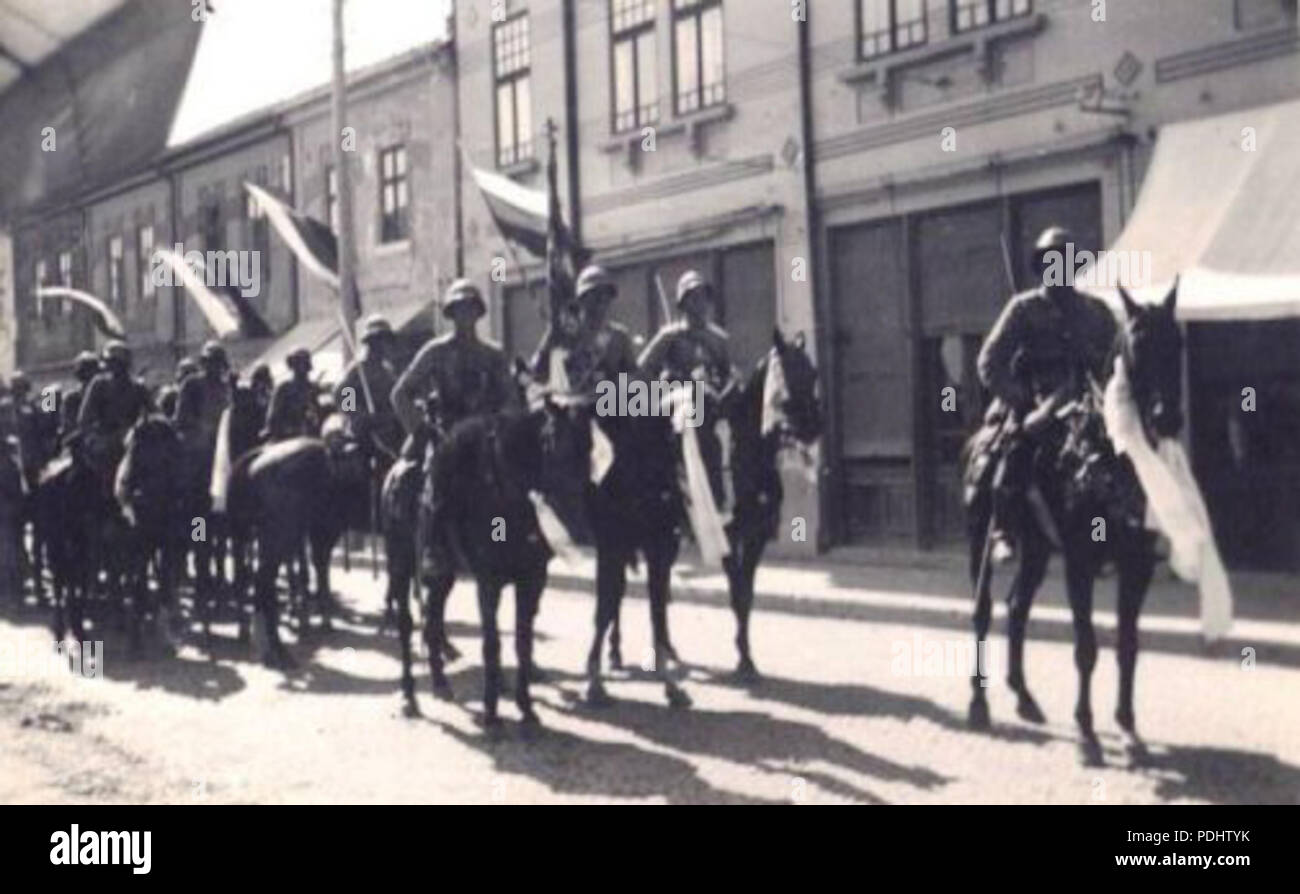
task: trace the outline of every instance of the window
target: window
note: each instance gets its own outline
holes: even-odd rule
[[[611,0],[613,130],[617,133],[634,129],[659,121],[655,16],[655,0]]]
[[[526,13],[493,27],[493,49],[498,165],[508,166],[533,157],[531,104],[529,20]]]
[[[62,286],[70,288],[73,286],[73,262],[72,251],[61,251],[58,256],[59,282]],[[71,310],[70,302],[60,298],[57,305],[58,313],[63,316],[67,316]]]
[[[1281,26],[1289,24],[1294,26],[1297,16],[1297,0],[1235,0],[1234,19],[1238,30],[1254,30]]]
[[[396,146],[380,151],[380,173],[381,243],[396,242],[409,238],[409,204],[406,151],[404,146]]]
[[[859,58],[866,59],[927,43],[927,23],[925,7],[925,0],[859,0],[858,10]]]
[[[257,252],[257,262],[259,266],[261,280],[270,280],[270,249],[269,226],[265,210],[257,200],[250,193],[246,193],[246,204],[245,213],[250,225],[252,246],[253,250]]]
[[[155,288],[152,276],[152,266],[154,247],[154,231],[151,223],[140,227],[137,233],[137,258],[141,298],[146,299],[153,298],[155,294]]]
[[[721,0],[673,0],[674,18],[674,70],[675,106],[677,114],[686,114],[725,101],[725,84],[722,7]]]
[[[339,211],[339,187],[336,169],[332,166],[327,166],[326,171],[325,198],[325,217],[331,231],[337,236],[340,232]]]
[[[109,239],[107,247],[108,255],[108,299],[111,306],[122,306],[123,300],[123,243],[121,237],[115,235]]]
[[[33,278],[34,280],[34,291],[37,291],[47,284],[48,276],[47,262],[43,259],[35,261]],[[46,304],[44,299],[37,294],[34,307],[37,318],[48,319],[46,311]]]
[[[966,31],[1009,19],[1029,15],[1032,11],[1032,0],[952,0],[952,27],[955,32]]]

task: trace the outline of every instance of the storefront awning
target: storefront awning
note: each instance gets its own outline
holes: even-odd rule
[[[284,360],[296,348],[305,348],[311,352],[313,359],[313,377],[326,382],[336,382],[341,378],[344,367],[344,352],[339,318],[330,316],[307,318],[287,330],[273,342],[243,371],[246,375],[258,362],[270,365],[273,377],[278,381],[290,376]],[[397,333],[416,329],[421,317],[431,313],[432,300],[422,300],[402,304],[391,308],[376,308],[375,312],[383,314]]]
[[[1300,203],[1295,190],[1300,182],[1300,102],[1291,102],[1163,127],[1139,199],[1128,224],[1110,251],[1124,257],[1150,263],[1150,277],[1131,290],[1139,300],[1154,301],[1165,295],[1176,275],[1180,277],[1178,314],[1184,320],[1255,320],[1300,316]],[[1118,293],[1093,286],[1091,290],[1118,304]]]

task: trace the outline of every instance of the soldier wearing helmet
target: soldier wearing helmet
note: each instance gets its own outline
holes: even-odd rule
[[[579,328],[575,338],[567,340],[557,336],[554,327],[548,329],[531,363],[533,374],[539,381],[558,387],[561,381],[567,384],[570,394],[593,394],[600,381],[617,381],[620,372],[635,376],[637,369],[636,351],[632,337],[626,328],[609,318],[610,309],[617,296],[617,286],[611,275],[599,264],[585,267],[577,279],[575,295],[580,314]]]
[[[391,362],[397,341],[389,321],[381,315],[373,314],[364,321],[360,337],[361,348],[358,356],[348,366],[334,391],[335,406],[342,412],[349,431],[368,455],[374,453],[389,457],[397,456],[405,434],[394,410],[391,397],[396,378]]]
[[[292,373],[291,378],[278,384],[272,393],[262,436],[272,442],[305,436],[314,437],[319,433],[320,417],[317,386],[310,378],[312,359],[310,351],[304,348],[297,348],[286,357],[285,363]]]
[[[1055,226],[1045,229],[1034,245],[1033,270],[1041,285],[1013,297],[988,336],[978,358],[978,375],[995,400],[989,413],[1005,415],[1003,456],[994,478],[994,507],[993,558],[1000,562],[1012,557],[1014,551],[1004,524],[1014,518],[1031,477],[1036,445],[1053,425],[1058,410],[1084,392],[1090,377],[1102,385],[1108,378],[1107,362],[1117,335],[1117,325],[1113,314],[1101,299],[1075,290],[1072,284],[1074,271],[1065,269],[1066,249],[1074,240],[1068,230]]]
[[[76,383],[64,393],[61,410],[62,416],[62,433],[64,437],[76,427],[81,404],[90,381],[100,372],[100,359],[91,351],[82,351],[74,361],[73,374]]]
[[[228,375],[229,361],[225,348],[217,341],[208,341],[200,351],[199,372],[187,375],[180,380],[175,410],[175,423],[182,442],[195,462],[198,474],[210,471],[218,431],[222,414],[230,403]],[[207,479],[204,474],[205,488]]]
[[[462,420],[516,407],[519,397],[505,353],[496,345],[478,338],[477,323],[488,310],[478,287],[465,278],[452,283],[441,300],[441,314],[452,323],[452,331],[430,341],[420,350],[392,389],[391,402],[406,431],[411,434],[414,442],[425,442],[424,476],[426,484],[420,503],[420,531],[421,577],[429,585],[449,586],[455,571],[443,540],[435,533],[432,519],[437,515],[437,497],[432,490],[432,473],[437,437],[419,403],[436,394],[439,429],[448,430]]]
[[[269,365],[264,362],[259,362],[253,367],[250,377],[250,388],[259,410],[259,419],[265,419],[274,386],[273,380]]]
[[[147,389],[131,376],[132,353],[123,341],[113,340],[104,345],[101,356],[104,369],[90,381],[79,409],[78,426],[86,438],[90,456],[107,484],[111,486],[111,477],[123,453],[125,436],[136,422],[150,410],[150,397]]]
[[[721,414],[720,403],[730,393],[736,377],[729,358],[729,338],[726,332],[714,322],[716,290],[698,271],[690,270],[681,276],[677,285],[676,302],[682,321],[665,324],[641,354],[639,365],[641,375],[648,380],[663,378],[675,382],[695,382],[704,392],[703,423],[698,432],[700,452],[707,470],[715,502],[721,507],[726,497],[722,473],[722,448],[716,432],[716,423]]]

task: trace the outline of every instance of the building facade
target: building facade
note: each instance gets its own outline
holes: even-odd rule
[[[808,520],[812,534],[805,544],[783,538],[777,549],[797,553],[845,545],[953,548],[963,535],[957,454],[985,404],[973,368],[979,345],[1011,293],[1029,286],[1028,245],[1045,225],[1066,224],[1082,249],[1100,249],[1116,240],[1133,208],[1161,126],[1300,97],[1295,0],[1153,0],[1139,4],[1076,0],[600,0],[510,0],[500,4],[458,3],[455,17],[462,138],[472,165],[495,168],[530,186],[542,188],[548,119],[558,127],[559,179],[567,216],[597,257],[616,271],[622,290],[615,314],[640,334],[654,332],[680,271],[696,266],[720,284],[723,316],[741,365],[761,354],[773,326],[813,334],[830,421],[815,476],[787,469],[786,521]],[[1259,537],[1239,532],[1271,481],[1300,473],[1289,457],[1255,472],[1221,469],[1223,397],[1243,381],[1265,380],[1284,391],[1300,387],[1295,326],[1279,323],[1189,325],[1190,443],[1228,553]],[[535,264],[510,254],[465,178],[466,268],[493,288],[493,329],[513,353],[528,354],[546,325]],[[1267,553],[1294,555],[1300,517],[1279,507],[1263,526],[1279,531]],[[1223,362],[1223,347],[1244,344],[1240,362]],[[956,411],[942,405],[955,392]]]
[[[270,351],[266,359],[278,363],[290,343],[303,341],[342,360],[333,290],[304,272],[242,184],[255,183],[304,213],[328,222],[338,195],[332,155],[329,88],[323,87],[239,119],[187,143],[157,153],[133,173],[84,186],[56,206],[33,209],[19,218],[13,230],[14,315],[18,325],[14,363],[41,381],[62,379],[77,351],[97,348],[104,339],[86,309],[72,302],[36,297],[37,281],[80,288],[104,300],[124,322],[140,370],[154,383],[168,378],[178,358],[194,351],[213,333],[182,287],[156,283],[151,257],[157,248],[204,252],[235,253],[246,274],[256,265],[256,288],[244,297],[269,330],[263,337],[236,340],[228,346],[239,367]],[[349,75],[352,175],[357,219],[359,287],[365,312],[386,311],[416,339],[434,329],[430,302],[456,273],[452,53],[448,43],[424,46]]]

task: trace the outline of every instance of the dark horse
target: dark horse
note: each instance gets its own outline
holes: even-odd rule
[[[730,467],[734,498],[733,516],[727,527],[730,554],[725,561],[731,604],[737,623],[736,644],[740,655],[736,674],[745,681],[758,678],[749,645],[749,621],[754,599],[755,574],[767,543],[778,534],[784,493],[778,461],[782,448],[792,443],[806,448],[819,438],[822,428],[821,407],[817,392],[817,372],[806,352],[802,333],[787,341],[779,329],[774,332],[774,347],[759,362],[726,406],[732,441]]]
[[[125,585],[132,597],[133,616],[130,629],[132,651],[138,650],[140,622],[147,605],[152,601],[156,631],[166,650],[175,650],[168,618],[174,609],[175,591],[190,525],[179,467],[182,460],[179,437],[170,420],[158,415],[150,415],[138,422],[128,434],[115,481],[115,496],[129,525],[125,543],[127,554],[124,565]],[[149,592],[150,567],[156,570],[157,596],[151,600]]]
[[[515,647],[518,664],[515,699],[523,721],[530,726],[539,722],[531,701],[533,628],[552,552],[538,521],[532,494],[549,492],[555,482],[586,474],[587,458],[572,435],[578,414],[549,400],[528,412],[501,413],[468,419],[454,426],[437,447],[432,484],[439,506],[429,528],[446,546],[448,560],[458,560],[475,577],[483,636],[484,686],[483,724],[488,729],[499,728],[498,706],[501,670],[497,616],[501,590],[512,583],[516,599]],[[445,600],[451,591],[452,571],[448,569],[445,578],[428,586],[428,599],[424,607],[425,636],[435,696],[448,699],[453,695],[443,670]],[[395,593],[403,665],[402,686],[406,716],[419,715],[414,689],[410,636],[413,626],[406,586]],[[385,523],[392,544],[395,526],[413,521],[390,516]],[[390,513],[395,502],[385,499],[385,512]]]
[[[810,446],[821,435],[822,421],[816,370],[806,352],[802,333],[789,340],[775,329],[772,349],[756,362],[748,377],[725,397],[722,407],[731,435],[730,470],[734,500],[732,520],[726,524],[729,554],[724,561],[732,609],[737,621],[738,677],[749,682],[759,678],[750,653],[749,634],[756,571],[767,543],[777,534],[784,493],[778,461],[783,447],[792,444]],[[610,481],[598,489],[592,504],[597,537],[598,603],[612,611],[611,664],[620,664],[618,606],[626,586],[622,564],[613,564],[640,546],[645,552],[657,660],[661,649],[672,658],[666,611],[670,568],[676,556],[681,507],[678,496],[677,445],[670,428],[649,421],[620,428],[617,423],[632,420],[610,420],[615,434],[615,460]],[[599,650],[603,634],[601,610],[598,606],[596,639],[590,657],[596,661],[596,675],[588,674],[599,683]],[[590,696],[597,705],[609,700],[601,686],[593,686]],[[619,463],[620,448],[627,451],[623,465]],[[677,697],[669,686],[670,703]]]
[[[329,566],[331,553],[348,522],[343,508],[353,503],[359,475],[364,493],[365,473],[352,453],[335,449],[323,439],[301,437],[254,448],[236,461],[230,476],[227,518],[232,538],[241,543],[256,542],[258,559],[254,580],[254,638],[264,664],[274,667],[291,668],[295,663],[280,639],[276,579],[281,566],[300,554],[303,543],[309,544],[317,584],[316,603],[322,614],[322,626],[328,629],[331,600]],[[299,604],[299,635],[307,632],[308,610],[305,601]]]
[[[1139,758],[1143,750],[1134,725],[1133,688],[1138,645],[1138,618],[1156,563],[1155,536],[1144,528],[1145,500],[1128,457],[1116,456],[1101,415],[1100,383],[1090,383],[1088,391],[1065,410],[1055,438],[1041,447],[1033,476],[1064,556],[1067,591],[1073,619],[1078,689],[1075,716],[1081,735],[1080,756],[1087,765],[1102,764],[1102,750],[1093,728],[1090,685],[1098,651],[1091,618],[1094,580],[1104,562],[1113,561],[1118,568],[1118,639],[1119,691],[1116,721],[1128,736],[1130,755]],[[1176,437],[1180,431],[1182,337],[1174,316],[1177,294],[1176,285],[1160,305],[1140,305],[1121,289],[1126,319],[1114,350],[1132,385],[1133,400],[1148,441]],[[1017,714],[1033,723],[1045,721],[1026,684],[1023,663],[1024,636],[1032,601],[1044,578],[1053,543],[1048,520],[1025,513],[1024,523],[1011,532],[1018,545],[1020,563],[1009,593],[1009,644],[1008,683],[1018,698]],[[985,644],[991,621],[991,565],[988,544],[992,510],[990,445],[997,441],[996,421],[992,421],[966,445],[969,507],[970,565],[976,600],[973,618],[977,650]],[[984,669],[981,665],[972,679],[969,725],[978,729],[990,726]]]

